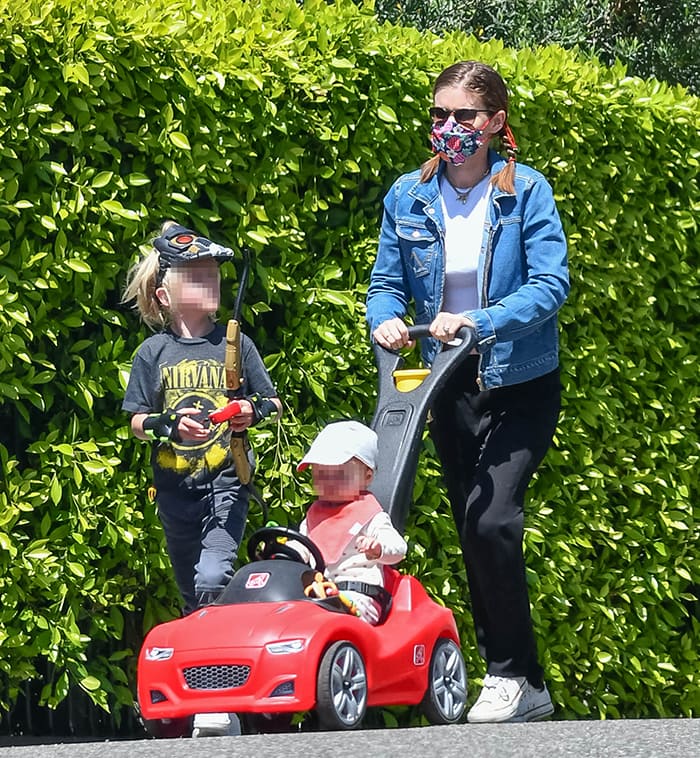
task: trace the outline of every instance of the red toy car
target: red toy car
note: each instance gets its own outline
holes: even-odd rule
[[[138,702],[146,728],[155,736],[182,736],[191,733],[194,713],[237,713],[252,731],[267,731],[290,725],[295,712],[313,712],[322,729],[353,729],[360,725],[368,706],[421,705],[428,720],[436,724],[458,723],[467,705],[467,675],[452,612],[431,600],[417,579],[385,568],[385,586],[391,597],[380,624],[374,627],[349,613],[338,597],[311,600],[303,591],[324,567],[321,553],[309,538],[285,527],[266,527],[252,535],[247,549],[251,563],[239,569],[216,602],[186,617],[154,627],[145,639],[138,661]],[[432,398],[476,343],[472,329],[462,329],[460,346],[442,352],[417,383],[414,371],[402,372],[403,356],[374,345],[379,377],[378,402],[372,426],[380,437],[378,470],[370,488],[401,532],[409,509],[422,433]],[[313,556],[312,567],[304,563],[286,540],[300,541]],[[430,336],[427,324],[408,328],[412,340]],[[408,387],[400,379],[410,373]]]
[[[322,554],[310,539],[287,527],[267,527],[256,532],[249,541],[248,552],[252,562],[238,570],[217,602],[190,615],[152,628],[145,640],[138,661],[138,703],[147,729],[155,736],[183,736],[190,733],[193,713],[237,712],[248,729],[264,731],[260,724],[290,721],[294,713],[313,712],[321,729],[353,729],[359,726],[368,707],[421,704],[427,719],[436,725],[459,722],[466,706],[467,675],[452,612],[431,600],[418,580],[388,568],[385,587],[392,596],[383,621],[375,627],[350,614],[338,598],[310,599],[303,592],[317,570],[324,571]],[[284,542],[289,539],[299,541],[312,553],[314,566],[303,563],[296,552]]]

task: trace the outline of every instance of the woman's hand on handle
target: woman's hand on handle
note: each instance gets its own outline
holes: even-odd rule
[[[375,329],[372,336],[376,343],[388,350],[396,350],[411,343],[409,336],[407,327],[403,320],[397,317],[383,322]]]
[[[460,329],[467,327],[474,328],[472,320],[460,314],[456,314],[447,312],[439,312],[431,324],[429,330],[432,336],[442,342],[447,343],[451,342],[456,336]]]

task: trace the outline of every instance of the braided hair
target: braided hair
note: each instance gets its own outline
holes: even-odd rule
[[[515,160],[518,148],[513,134],[507,121],[508,109],[508,94],[506,85],[501,76],[492,67],[480,62],[471,60],[453,64],[444,70],[437,78],[433,87],[433,97],[439,90],[450,87],[462,87],[466,90],[476,93],[480,96],[486,109],[494,113],[502,109],[506,114],[506,119],[503,127],[499,133],[503,149],[507,153],[508,163],[490,181],[505,192],[514,193]],[[438,169],[441,159],[439,155],[434,155],[421,165],[421,182],[427,182],[434,176]]]

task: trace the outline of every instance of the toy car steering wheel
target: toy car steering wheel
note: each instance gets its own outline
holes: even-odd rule
[[[300,554],[292,547],[286,545],[286,540],[293,540],[298,542],[306,548],[311,554],[313,561],[311,568],[322,573],[325,571],[325,562],[319,549],[309,537],[302,534],[297,530],[288,527],[278,526],[266,526],[255,531],[251,536],[248,542],[248,556],[250,561],[265,560],[276,558],[283,558],[299,562],[305,563]]]

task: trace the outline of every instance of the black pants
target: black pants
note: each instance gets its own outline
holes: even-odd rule
[[[248,508],[248,490],[236,479],[230,477],[219,481],[219,488],[205,486],[194,488],[188,493],[159,491],[157,495],[158,508],[176,581],[184,601],[184,616],[200,607],[213,601],[227,584],[233,573],[233,565],[244,533]]]
[[[469,355],[450,378],[434,404],[430,430],[443,466],[443,473],[456,526],[460,538],[471,598],[472,613],[480,652],[488,663],[488,673],[499,676],[526,676],[533,685],[541,687],[543,672],[538,660],[532,625],[522,545],[526,488],[551,443],[560,410],[560,379],[558,370],[522,384],[479,392],[476,382],[478,357]]]

